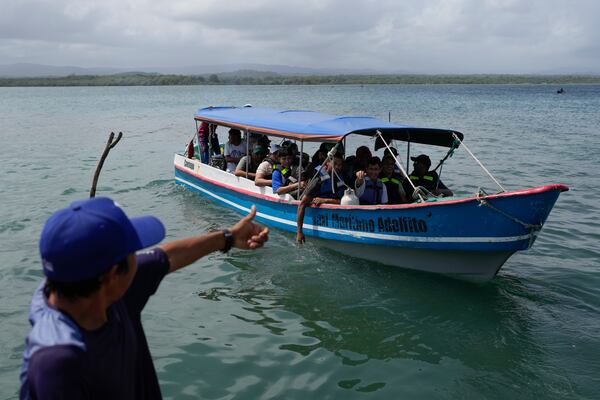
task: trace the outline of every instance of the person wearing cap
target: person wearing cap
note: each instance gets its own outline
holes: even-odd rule
[[[267,186],[272,187],[272,176],[273,170],[278,169],[279,155],[278,157],[280,146],[274,143],[273,143],[270,146],[270,150],[269,154],[257,168],[256,172],[255,183],[256,186],[263,187]]]
[[[411,157],[414,169],[410,174],[403,182],[403,188],[409,199],[411,199],[414,191],[413,186],[422,186],[430,192],[437,196],[448,197],[453,195],[453,192],[444,185],[435,171],[428,171],[432,164],[430,159],[426,154],[422,154],[416,157]],[[408,182],[409,178],[413,185]]]
[[[266,156],[267,152],[265,148],[258,144],[256,144],[253,149],[251,156],[247,155],[241,158],[238,164],[234,173],[235,175],[240,177],[244,177],[251,180],[255,180],[257,168],[263,158]]]
[[[172,241],[137,254],[135,252],[158,244],[165,236],[165,230],[160,220],[151,216],[128,218],[120,206],[111,199],[101,197],[76,202],[52,215],[47,221],[42,231],[39,245],[45,279],[34,293],[29,316],[32,328],[26,338],[20,380],[20,399],[151,399],[161,398],[160,389],[141,321],[141,313],[150,296],[154,294],[165,275],[188,265],[209,253],[219,250],[226,252],[231,248],[254,249],[261,247],[268,239],[268,230],[252,222],[256,212],[255,208],[231,228],[218,232]]]
[[[227,172],[234,173],[236,167],[240,160],[246,153],[246,143],[241,138],[241,131],[237,129],[229,129],[229,138],[228,142],[224,145],[224,155],[227,162]]]

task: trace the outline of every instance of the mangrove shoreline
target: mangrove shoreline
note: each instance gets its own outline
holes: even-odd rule
[[[228,74],[194,75],[178,75],[135,73],[109,75],[71,75],[63,77],[11,78],[0,78],[0,87],[48,87],[71,86],[162,86],[185,85],[360,85],[383,84],[530,84],[550,84],[555,85],[578,84],[600,84],[600,75],[469,75],[365,75],[295,76],[272,75],[264,76],[239,76]]]

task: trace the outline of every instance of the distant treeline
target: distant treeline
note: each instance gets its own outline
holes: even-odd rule
[[[600,84],[600,76],[586,75],[346,75],[324,76],[284,76],[280,75],[264,76],[237,76],[230,74],[219,75],[215,74],[205,76],[195,75],[174,75],[144,74],[89,75],[72,75],[64,77],[24,78],[0,78],[0,87],[24,87],[87,86],[154,86],[177,85],[298,85],[389,84],[557,84]]]

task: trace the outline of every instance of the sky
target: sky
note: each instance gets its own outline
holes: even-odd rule
[[[24,62],[62,66],[135,68],[257,63],[316,68],[351,69],[368,69],[381,72],[430,73],[600,73],[600,0],[240,0],[0,0],[0,65]]]

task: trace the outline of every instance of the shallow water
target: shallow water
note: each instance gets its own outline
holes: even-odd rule
[[[465,133],[465,142],[508,190],[561,182],[572,189],[562,194],[533,248],[510,258],[493,282],[478,285],[433,275],[400,270],[344,256],[314,242],[297,248],[290,234],[273,230],[267,248],[251,253],[214,254],[167,278],[144,312],[144,323],[165,398],[305,399],[310,398],[545,398],[598,398],[600,391],[600,221],[598,216],[600,133],[600,85],[566,86],[567,94],[557,95],[553,86],[376,85],[372,86],[259,86],[67,88],[0,88],[0,114],[2,146],[0,153],[0,315],[4,326],[0,334],[0,398],[15,398],[30,296],[42,276],[36,241],[45,220],[54,210],[88,194],[91,177],[110,131],[124,131],[124,138],[110,154],[101,175],[97,194],[116,198],[132,215],[150,213],[159,216],[167,226],[169,240],[232,225],[239,216],[173,183],[172,157],[194,133],[193,111],[199,106],[241,104],[374,116],[419,126],[451,128]],[[479,186],[496,191],[492,183],[460,149],[443,170],[443,181],[460,194],[474,193]],[[444,156],[444,149],[426,150],[435,161]],[[413,155],[426,149],[412,146]]]

